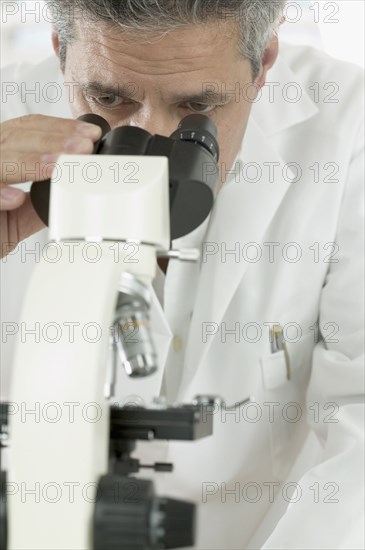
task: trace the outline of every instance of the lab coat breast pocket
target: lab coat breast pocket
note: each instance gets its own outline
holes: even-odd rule
[[[277,480],[284,480],[287,476],[291,465],[307,427],[306,425],[305,392],[302,382],[307,376],[307,369],[302,356],[289,349],[288,354],[282,350],[261,357],[260,362],[263,388],[262,397],[262,407],[265,412],[270,442],[272,473]]]

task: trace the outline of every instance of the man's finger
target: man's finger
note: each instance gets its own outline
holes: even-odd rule
[[[30,130],[25,132],[20,132],[14,127],[2,133],[2,156],[11,152],[25,153],[28,152],[50,154],[62,151],[64,152],[81,154],[86,153],[92,153],[97,134],[95,132],[95,139],[75,134],[64,135],[50,132],[48,133]]]
[[[55,164],[59,154],[49,155],[46,156],[38,154],[27,154],[15,152],[7,152],[2,155],[2,161],[0,167],[0,188],[8,186],[6,185],[17,184],[32,181],[42,181],[50,178],[55,167]]]
[[[101,135],[101,131],[99,127],[93,124],[73,119],[67,119],[42,115],[25,115],[2,123],[5,128],[11,125],[18,129],[39,131],[48,133],[49,132],[63,134],[79,133],[83,135],[91,130],[93,132],[97,134],[96,139],[99,139]]]
[[[18,208],[25,202],[26,194],[22,190],[16,189],[9,187],[4,188],[0,189],[0,211],[9,210],[13,210]]]

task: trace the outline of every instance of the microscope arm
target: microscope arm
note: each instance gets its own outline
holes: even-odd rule
[[[50,212],[50,237],[57,242],[58,260],[53,263],[42,258],[35,269],[28,288],[20,320],[28,330],[39,327],[40,339],[30,334],[18,340],[13,368],[11,407],[17,414],[9,414],[10,435],[8,480],[9,550],[50,549],[88,550],[92,548],[92,517],[95,501],[95,488],[99,479],[108,469],[109,425],[109,408],[103,393],[108,355],[110,334],[121,275],[127,271],[147,285],[155,275],[157,249],[169,249],[168,186],[168,165],[166,157],[98,157],[98,166],[105,176],[95,183],[87,183],[82,169],[96,157],[64,155],[60,159],[61,178],[52,182]],[[114,182],[109,168],[117,162],[122,166],[133,161],[138,167],[138,182]],[[90,261],[85,254],[86,241],[97,242],[98,261]],[[138,252],[133,263],[126,261],[130,250],[122,245],[129,241],[139,242]],[[68,166],[71,161],[75,166],[74,182],[70,181]],[[115,245],[119,240],[121,244],[117,259]]]
[[[90,530],[86,526],[90,525],[95,487],[98,478],[107,471],[109,432],[109,412],[103,393],[105,370],[109,339],[108,328],[111,324],[120,269],[120,265],[114,263],[112,255],[107,256],[107,246],[101,243],[105,258],[94,265],[85,261],[79,248],[75,250],[74,262],[70,264],[66,248],[61,244],[62,256],[57,265],[41,261],[30,283],[22,315],[22,322],[28,327],[40,326],[41,341],[37,342],[29,335],[24,343],[18,345],[15,362],[12,399],[24,413],[11,416],[10,429],[11,434],[9,483],[15,483],[19,490],[9,501],[9,549],[51,549],[57,540],[57,547],[64,549],[91,549]],[[62,337],[54,343],[45,341],[44,337],[53,338],[50,322]],[[70,483],[77,483],[73,490],[75,502],[70,504]],[[52,503],[48,500],[60,496],[60,501]],[[73,343],[71,337],[70,322],[74,328]],[[24,414],[25,408],[37,412]]]

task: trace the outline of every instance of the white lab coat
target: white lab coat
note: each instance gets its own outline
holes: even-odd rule
[[[307,47],[285,45],[268,78],[274,98],[267,93],[254,105],[243,145],[234,165],[239,175],[232,174],[217,198],[209,222],[174,246],[204,242],[201,266],[171,262],[165,279],[159,271],[152,315],[161,363],[166,365],[162,389],[170,400],[188,401],[198,394],[222,395],[229,406],[252,394],[256,401],[229,414],[219,409],[214,416],[214,436],[195,442],[162,442],[139,444],[137,454],[145,462],[167,460],[175,463],[175,473],[154,475],[159,493],[197,501],[199,505],[197,549],[359,549],[364,547],[363,442],[363,292],[362,288],[363,252],[363,105],[362,70]],[[19,310],[33,262],[30,255],[25,264],[18,252],[3,262],[4,306],[3,321],[19,322]],[[5,118],[31,113],[70,116],[65,101],[55,103],[14,93],[5,104]],[[123,403],[132,395],[139,395],[146,401],[159,393],[163,369],[142,386],[120,374],[116,400]],[[62,82],[55,59],[17,74],[31,90],[33,83]],[[268,323],[285,326],[292,380],[287,380],[285,352],[271,352]],[[5,347],[5,385],[11,368],[12,337]],[[46,229],[28,241],[29,249],[34,241],[46,242]],[[12,82],[16,78],[6,71],[2,82]],[[282,94],[285,85],[291,100],[286,102]],[[295,90],[301,90],[301,98],[294,102]],[[269,162],[276,169],[271,182]],[[317,320],[324,340],[318,339]]]

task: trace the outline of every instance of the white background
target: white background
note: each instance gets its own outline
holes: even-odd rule
[[[297,0],[288,2],[287,9],[287,22],[283,25],[281,33],[283,39],[295,42],[321,47],[330,54],[336,57],[364,66],[364,8],[365,4],[364,0],[337,0],[333,2],[325,0]],[[34,1],[27,0],[9,1],[1,0],[1,46],[0,67],[19,61],[37,62],[53,54],[50,37],[51,24],[44,19],[51,20],[42,0]]]

